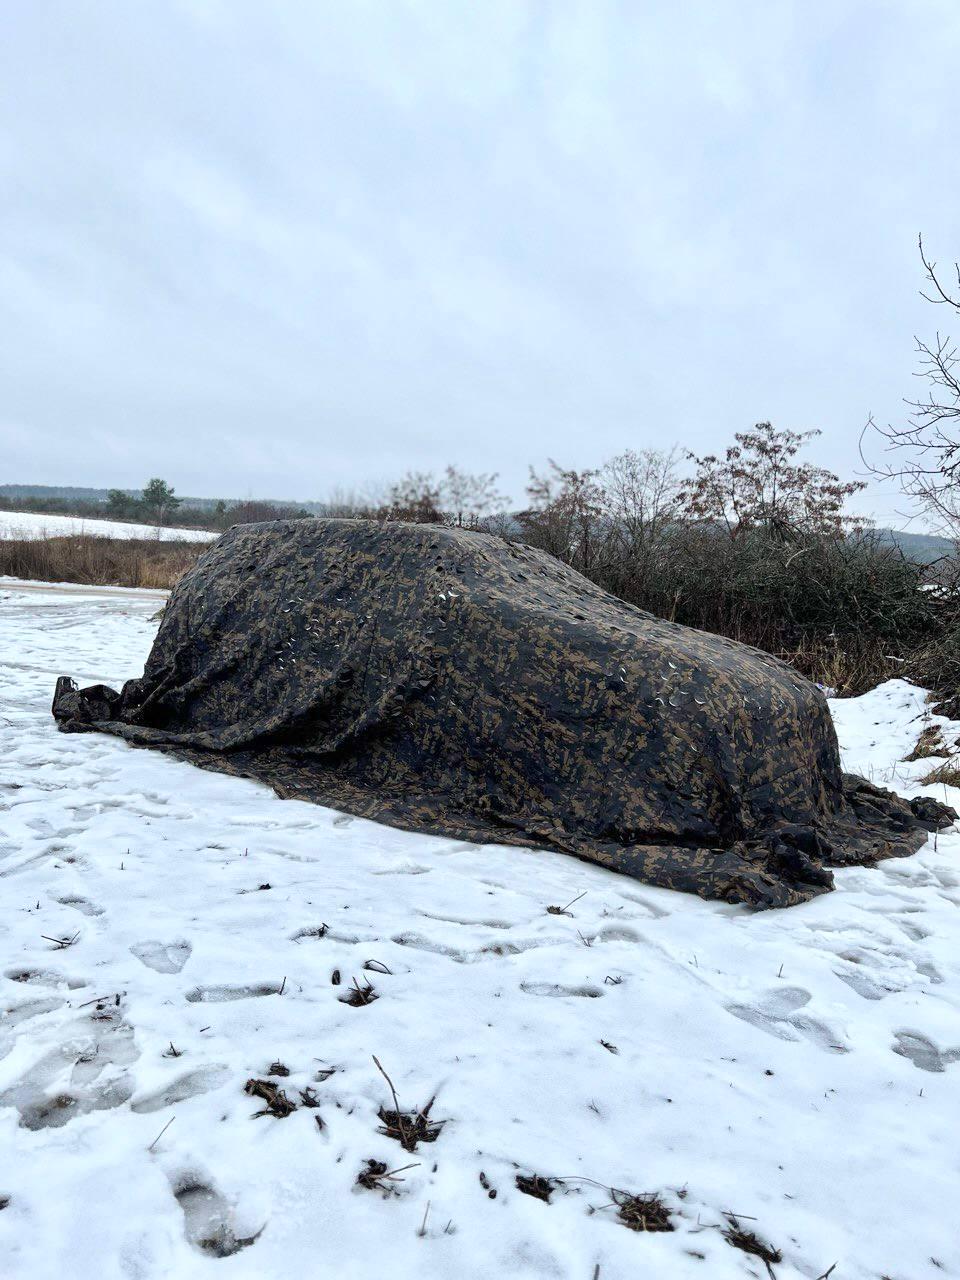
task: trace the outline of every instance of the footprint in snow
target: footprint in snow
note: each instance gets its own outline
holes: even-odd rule
[[[810,993],[801,988],[786,987],[770,991],[754,1005],[736,1003],[725,1006],[732,1015],[781,1040],[792,1041],[804,1038],[826,1052],[847,1053],[847,1047],[840,1042],[840,1037],[825,1024],[801,1012],[811,999]]]
[[[121,808],[121,802],[116,800],[104,800],[97,803],[70,807],[69,812],[73,820],[85,823],[97,817],[106,810]]]
[[[669,911],[657,905],[645,898],[627,893],[621,892],[620,896],[627,901],[639,906],[647,913],[650,918],[657,919],[663,919],[670,915]]]
[[[16,1043],[17,1037],[13,1033],[15,1027],[22,1023],[63,1006],[66,1001],[57,997],[28,999],[15,1004],[8,1005],[0,1010],[0,1059],[6,1058]]]
[[[896,1033],[897,1043],[894,1047],[893,1052],[910,1060],[916,1068],[930,1072],[942,1073],[948,1065],[960,1060],[960,1048],[949,1050],[941,1050],[923,1034],[915,1031],[902,1031]]]
[[[856,971],[845,972],[835,971],[837,977],[847,985],[858,995],[867,1000],[876,1001],[883,999],[888,994],[902,990],[902,987],[889,981],[881,982],[875,980],[865,973]]]
[[[416,913],[425,918],[431,919],[439,922],[471,927],[482,927],[498,929],[509,929],[513,927],[511,922],[498,919],[478,919],[459,917],[453,917],[421,910]]]
[[[192,945],[187,941],[182,939],[167,943],[150,940],[130,946],[130,952],[147,967],[159,973],[168,974],[180,973],[192,953]]]
[[[408,931],[391,937],[391,941],[395,944],[426,952],[444,956],[457,963],[474,963],[492,957],[500,957],[518,954],[547,944],[538,939],[512,942],[507,941],[490,944],[473,951],[462,950],[431,939],[420,934]]]
[[[139,1056],[132,1027],[121,1022],[110,1025],[98,1023],[92,1027],[89,1019],[83,1019],[85,1036],[65,1041],[32,1065],[24,1076],[0,1095],[0,1107],[13,1106],[20,1112],[19,1126],[33,1131],[61,1127],[77,1116],[117,1107],[128,1101],[133,1092],[132,1078],[122,1068],[131,1064]],[[66,1082],[55,1090],[52,1086],[69,1071]]]
[[[54,1010],[63,1006],[65,1001],[58,997],[40,997],[23,1001],[6,1007],[0,1014],[0,1020],[4,1029],[12,1028],[29,1019]]]
[[[65,985],[70,989],[79,989],[89,985],[86,981],[78,978],[69,978],[55,970],[22,968],[13,968],[5,971],[4,976],[12,981],[47,986],[56,986]]]
[[[609,942],[615,942],[619,941],[637,943],[644,941],[641,934],[637,930],[624,925],[617,926],[607,926],[601,929],[597,935],[598,941]]]
[[[95,917],[103,914],[103,909],[90,902],[86,899],[77,895],[68,895],[55,900],[61,905],[70,906],[90,917]]]
[[[576,997],[595,998],[602,997],[604,993],[600,988],[588,985],[573,987],[555,983],[541,983],[521,982],[520,989],[528,994],[552,997]]]
[[[213,1064],[189,1071],[169,1082],[159,1090],[131,1102],[131,1111],[138,1113],[149,1113],[217,1089],[228,1079],[231,1073],[225,1064]]]
[[[918,942],[923,941],[931,935],[929,930],[910,921],[902,918],[891,917],[897,923],[904,933],[911,941]]]
[[[390,940],[395,944],[445,956],[459,963],[466,963],[470,957],[470,953],[464,951],[433,940],[419,934],[411,932],[406,932],[401,934],[393,936]]]
[[[279,994],[280,982],[271,984],[252,984],[239,986],[223,985],[199,986],[186,993],[186,1000],[192,1003],[213,1003],[234,1001],[254,997],[259,997]]]
[[[912,942],[896,941],[887,936],[858,927],[840,930],[825,936],[822,931],[812,937],[806,944],[845,963],[843,968],[834,970],[836,976],[864,999],[875,1000],[919,985],[918,975],[931,984],[941,984],[944,979],[923,949]]]
[[[919,973],[927,978],[931,983],[936,985],[941,984],[944,980],[942,976],[931,961],[926,961],[917,964],[916,968]]]
[[[263,1225],[251,1232],[238,1227],[234,1214],[224,1197],[212,1186],[194,1175],[185,1175],[174,1186],[174,1195],[183,1213],[186,1238],[195,1249],[214,1257],[228,1257],[253,1244],[264,1229]]]
[[[52,834],[53,830],[53,826],[47,818],[39,816],[27,819],[26,824],[28,827],[42,836]]]
[[[917,983],[917,973],[933,985],[942,984],[943,978],[931,960],[915,960],[906,950],[894,947],[876,947],[871,950],[863,949],[840,952],[839,958],[848,962],[851,967],[846,970],[835,970],[835,975],[864,999],[879,1000],[892,993],[898,993]]]

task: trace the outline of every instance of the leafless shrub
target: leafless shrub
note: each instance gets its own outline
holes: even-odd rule
[[[846,515],[845,504],[861,488],[798,458],[814,434],[780,431],[765,422],[744,433],[719,457],[692,458],[694,472],[684,481],[678,480],[675,455],[625,453],[597,471],[575,472],[554,464],[544,477],[533,472],[528,489],[530,507],[517,517],[522,540],[552,553],[613,594],[657,616],[729,637],[779,655],[810,677],[844,692],[860,692],[893,673],[906,674],[897,664],[918,652],[938,631],[938,604],[925,588],[925,569],[905,558],[900,549]]]
[[[471,527],[477,527],[481,521],[503,507],[505,500],[496,488],[496,473],[468,473],[450,464],[439,478],[428,472],[410,471],[400,480],[389,487],[387,497],[377,513],[382,518]]]

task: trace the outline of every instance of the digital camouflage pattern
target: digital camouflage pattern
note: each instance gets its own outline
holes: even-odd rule
[[[930,801],[915,807],[841,771],[836,736],[823,694],[788,666],[760,651],[664,621],[617,600],[547,554],[479,533],[430,525],[319,519],[236,526],[212,546],[172,592],[142,678],[127,682],[121,692],[59,680],[53,710],[62,730],[109,732],[207,767],[268,782],[282,796],[306,799],[403,828],[473,841],[553,847],[660,886],[767,908],[794,905],[832,887],[831,867],[913,852],[949,813]]]

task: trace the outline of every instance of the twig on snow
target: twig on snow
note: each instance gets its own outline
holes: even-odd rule
[[[156,1145],[170,1126],[171,1126],[176,1117],[174,1115],[167,1123],[160,1132],[147,1149],[149,1151],[153,1151]]]

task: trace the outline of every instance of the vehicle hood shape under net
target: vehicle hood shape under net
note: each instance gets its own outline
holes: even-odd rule
[[[841,771],[836,736],[823,694],[783,662],[745,646],[656,618],[609,595],[545,553],[474,532],[428,525],[313,519],[234,527],[209,549],[172,592],[142,678],[127,682],[119,693],[100,684],[80,691],[67,677],[58,682],[52,711],[64,731],[104,731],[217,770],[263,780],[282,796],[302,798],[406,829],[474,841],[555,848],[657,885],[761,907],[792,906],[832,887],[831,867],[912,853],[953,813],[931,801],[906,802]]]

